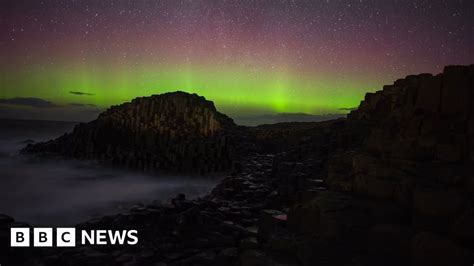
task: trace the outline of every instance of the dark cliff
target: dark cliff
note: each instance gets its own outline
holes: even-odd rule
[[[198,95],[181,92],[175,92],[147,97],[136,98],[130,102],[111,107],[100,115],[97,119],[91,122],[77,125],[72,132],[50,141],[27,146],[22,153],[41,153],[48,152],[81,159],[91,159],[113,164],[146,171],[156,169],[187,172],[210,172],[223,170],[230,167],[232,154],[231,136],[236,127],[232,119],[218,112],[213,103]]]
[[[367,94],[358,109],[349,114],[347,124],[363,124],[367,130],[359,148],[334,154],[334,166],[339,169],[328,176],[329,184],[352,192],[366,194],[379,194],[383,189],[387,192],[377,196],[407,202],[413,198],[401,194],[399,185],[403,184],[403,189],[414,190],[418,187],[460,188],[460,193],[465,193],[468,189],[473,193],[472,167],[474,158],[474,65],[469,66],[447,66],[443,73],[435,76],[428,74],[414,75],[398,80],[392,85],[384,86],[383,90]],[[344,173],[344,177],[339,176],[336,172]]]
[[[324,165],[325,174],[323,178],[329,191],[318,194],[315,198],[292,207],[288,216],[289,224],[293,231],[325,239],[336,250],[354,256],[359,252],[367,252],[366,263],[372,265],[464,265],[472,261],[474,242],[473,225],[474,178],[474,65],[466,66],[447,66],[442,73],[435,76],[428,74],[412,75],[396,81],[391,85],[384,86],[383,90],[367,94],[357,110],[352,111],[349,116],[326,137],[327,161]],[[331,260],[338,261],[335,253]],[[332,228],[328,233],[325,228]]]
[[[447,66],[442,74],[434,76],[430,74],[413,75],[396,81],[393,85],[384,86],[382,91],[367,94],[360,107],[349,115],[349,119],[369,122],[372,128],[370,136],[367,142],[367,149],[375,154],[397,158],[411,159],[419,161],[464,162],[473,161],[474,141],[473,137],[474,125],[474,65],[469,66]]]

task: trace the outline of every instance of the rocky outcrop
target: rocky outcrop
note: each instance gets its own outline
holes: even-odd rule
[[[328,184],[333,188],[372,198],[391,200],[416,207],[418,202],[422,201],[424,206],[428,205],[429,198],[446,199],[440,201],[444,204],[449,204],[447,199],[461,198],[468,199],[467,194],[472,194],[473,153],[474,137],[471,124],[474,118],[474,66],[448,66],[443,73],[436,76],[425,74],[410,76],[396,81],[393,85],[385,86],[383,90],[366,96],[360,107],[349,115],[348,122],[356,123],[360,121],[370,125],[370,130],[361,149],[332,154],[329,165]],[[450,206],[446,208],[452,210],[466,208]],[[437,206],[441,204],[432,203]]]
[[[401,159],[407,159],[415,161],[437,161],[445,163],[456,162],[471,162],[474,153],[473,146],[474,140],[472,135],[474,98],[473,93],[474,66],[447,66],[443,73],[436,76],[429,74],[423,74],[416,76],[409,76],[404,79],[398,80],[392,85],[385,86],[383,90],[372,94],[367,94],[360,107],[349,115],[349,119],[358,120],[367,120],[373,123],[373,129],[367,143],[367,150],[373,154]]]
[[[386,253],[397,260],[391,260],[401,264],[410,262],[414,265],[462,265],[472,259],[472,250],[468,250],[474,243],[471,232],[465,225],[472,215],[474,193],[472,189],[474,144],[472,125],[474,117],[474,65],[469,66],[447,66],[443,73],[435,76],[428,74],[414,75],[401,79],[377,92],[368,93],[358,109],[350,113],[346,122],[348,126],[355,123],[365,124],[368,130],[360,148],[349,150],[337,151],[329,155],[328,170],[326,181],[329,188],[368,202],[380,202],[384,207],[393,204],[404,214],[405,218],[393,218],[386,221],[387,225],[370,220],[372,229],[368,231],[369,241],[367,245],[368,251],[374,251],[369,258],[375,260],[377,252]],[[389,246],[396,254],[383,247],[387,245],[380,242],[370,243],[383,237],[394,241]],[[315,219],[320,223],[325,219],[322,212]],[[345,242],[355,239],[347,235]],[[351,219],[349,216],[340,219]],[[411,247],[409,250],[400,247]]]
[[[89,123],[77,125],[72,132],[64,135],[60,138],[43,143],[28,145],[22,152],[27,153],[40,153],[49,152],[81,159],[99,160],[108,163],[146,171],[158,169],[175,171],[198,172],[212,172],[230,168],[233,154],[231,139],[237,127],[230,118],[218,112],[213,103],[198,95],[181,92],[174,92],[133,99],[133,101],[109,108],[95,120]]]

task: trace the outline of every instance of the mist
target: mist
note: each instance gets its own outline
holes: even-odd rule
[[[29,142],[34,141],[40,141],[55,137],[63,133],[67,126],[61,123],[62,130],[58,130],[56,126],[52,126],[49,136],[44,126],[40,136],[33,130],[18,130],[17,126],[6,131],[16,130],[16,134],[7,134],[4,130],[0,136],[0,212],[12,216],[17,220],[36,225],[49,225],[53,226],[72,225],[95,217],[122,212],[139,203],[165,202],[179,193],[184,193],[189,198],[201,196],[210,191],[219,180],[215,178],[191,176],[174,176],[162,174],[145,174],[131,171],[115,169],[102,166],[94,162],[71,160],[55,158],[47,159],[28,156],[20,156],[17,152]]]

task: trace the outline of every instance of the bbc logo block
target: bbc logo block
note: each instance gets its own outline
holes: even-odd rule
[[[37,228],[11,228],[10,231],[11,247],[55,247],[75,247],[76,244],[81,245],[136,245],[138,242],[138,230],[79,230],[76,238],[76,228],[43,228],[39,227]]]
[[[30,244],[30,228],[11,228],[11,238],[10,236],[11,242],[11,246],[14,247],[28,247]]]
[[[53,228],[33,228],[32,243],[34,247],[53,247],[53,241],[54,237]],[[56,247],[75,247],[76,243],[76,235],[75,228],[56,228]],[[31,245],[30,236],[30,228],[11,228],[10,233],[11,247],[28,247]]]
[[[33,241],[35,247],[52,247],[52,244],[53,232],[52,228],[34,228]]]
[[[56,231],[56,245],[59,247],[75,247],[76,243],[76,237],[75,228],[57,228]]]

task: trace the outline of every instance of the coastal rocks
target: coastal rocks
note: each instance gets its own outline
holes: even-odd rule
[[[382,91],[367,94],[360,106],[345,119],[320,123],[288,123],[244,129],[237,127],[194,96],[184,95],[155,96],[111,109],[91,124],[80,126],[72,134],[52,142],[30,146],[25,150],[61,150],[62,145],[74,148],[72,153],[89,158],[119,158],[118,162],[133,165],[138,164],[147,169],[151,159],[156,168],[207,172],[232,166],[232,172],[221,180],[211,193],[199,199],[187,199],[185,195],[179,195],[168,204],[139,205],[122,214],[104,217],[81,224],[78,228],[138,228],[141,233],[139,246],[132,248],[93,248],[73,253],[61,252],[47,257],[52,264],[63,261],[89,256],[109,265],[356,265],[471,265],[474,245],[473,218],[474,183],[472,161],[473,157],[474,115],[474,66],[446,67],[444,73],[434,76],[430,74],[412,75],[384,87]],[[248,147],[238,151],[238,160],[234,160],[235,151],[234,134],[246,140],[239,145]],[[97,142],[111,144],[104,151]],[[111,134],[121,137],[109,140],[104,137]],[[125,128],[130,132],[117,132],[114,128]],[[119,123],[120,127],[111,127],[109,123]],[[9,219],[0,217],[0,224]],[[124,148],[131,155],[123,155]]]
[[[154,203],[146,205],[138,204],[126,212],[90,220],[75,227],[81,230],[103,229],[114,230],[134,229],[138,231],[139,243],[134,246],[121,245],[95,246],[88,246],[67,250],[54,248],[47,252],[21,258],[30,265],[66,265],[88,265],[89,261],[95,265],[235,265],[240,261],[249,265],[260,265],[259,262],[278,263],[282,265],[297,265],[283,256],[272,256],[271,249],[283,251],[287,249],[286,234],[276,234],[276,228],[285,227],[286,215],[280,210],[268,210],[263,203],[265,198],[277,188],[271,177],[274,156],[266,154],[254,154],[241,161],[241,172],[227,177],[209,194],[202,198],[189,199],[183,194],[179,194],[167,204]],[[0,222],[9,221],[12,218],[0,216]],[[258,242],[262,235],[266,235],[265,244]],[[252,190],[261,191],[253,194]]]
[[[468,120],[472,115],[472,108],[467,107],[473,104],[472,94],[473,86],[468,73],[471,66],[447,66],[443,73],[436,76],[425,74],[410,76],[405,79],[397,81],[395,85],[385,86],[383,90],[367,96],[358,109],[354,111],[347,117],[351,120],[365,121],[371,124],[371,133],[367,140],[367,150],[375,154],[386,154],[387,156],[413,160],[423,160],[427,161],[437,159],[448,162],[457,162],[469,158],[469,152],[466,148],[468,136],[467,137]]]
[[[198,95],[181,92],[176,92],[137,98],[128,103],[111,107],[90,123],[77,125],[72,132],[68,133],[57,139],[42,143],[29,145],[21,152],[26,153],[40,153],[49,152],[75,158],[97,160],[107,163],[145,171],[151,171],[157,169],[184,172],[203,173],[221,171],[230,168],[234,154],[232,138],[237,131],[236,126],[231,119],[216,110],[213,103]]]
[[[377,261],[377,252],[387,257],[403,259],[400,264],[410,261],[415,265],[461,265],[465,261],[467,250],[473,246],[472,231],[467,224],[472,224],[472,208],[473,204],[472,189],[472,149],[470,149],[472,134],[469,130],[474,112],[472,108],[474,91],[472,72],[473,66],[447,66],[443,73],[435,76],[429,74],[413,75],[397,81],[392,85],[384,87],[382,91],[367,95],[360,107],[348,116],[348,123],[368,123],[370,129],[363,146],[359,149],[341,152],[332,155],[329,160],[327,183],[329,188],[386,206],[393,204],[398,207],[400,212],[391,212],[394,216],[378,223],[369,231],[369,258]],[[417,235],[412,239],[412,252],[403,249],[410,234]],[[390,241],[385,245],[378,239],[386,238]],[[289,215],[290,226],[293,216]]]

